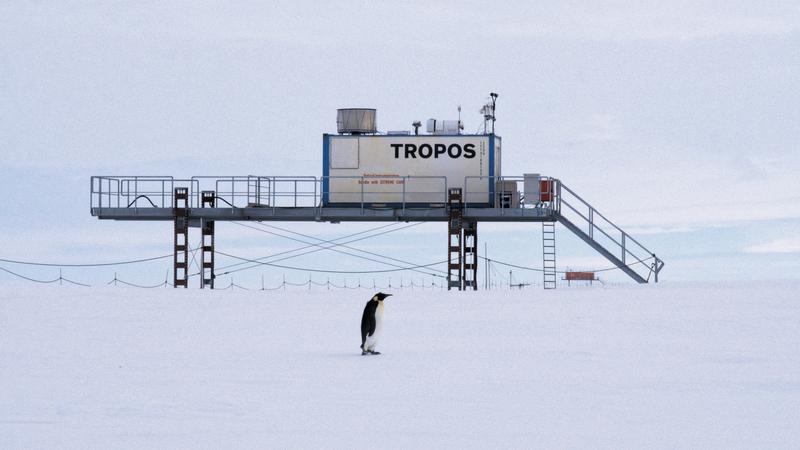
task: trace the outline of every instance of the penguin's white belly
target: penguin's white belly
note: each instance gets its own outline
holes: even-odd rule
[[[382,332],[382,326],[384,311],[384,306],[383,302],[379,302],[375,314],[375,329],[374,333],[370,336],[366,336],[365,347],[368,350],[373,350]]]

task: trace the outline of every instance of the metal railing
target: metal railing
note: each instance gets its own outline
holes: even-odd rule
[[[325,193],[331,204],[358,205],[363,209],[387,206],[403,208],[421,205],[432,208],[443,208],[446,203],[447,189],[447,177],[421,176],[395,176],[383,175],[352,177],[274,176],[194,176],[188,179],[178,179],[168,176],[92,176],[90,182],[90,210],[106,208],[150,209],[155,208],[172,208],[174,188],[185,187],[189,190],[189,208],[201,207],[201,192],[214,190],[219,208],[319,208],[323,206],[323,186],[327,186]]]
[[[502,216],[509,209],[521,209],[521,215],[541,215],[541,210],[549,210],[556,213],[559,204],[557,200],[557,191],[558,179],[542,176],[532,180],[523,176],[467,176],[464,180],[465,193],[464,197],[465,209],[476,206],[483,207],[499,208]],[[536,182],[536,188],[530,198],[526,198],[526,183]]]
[[[192,177],[192,189],[190,193],[193,199],[199,198],[202,191],[214,190],[218,202],[217,207],[244,208],[248,207],[267,208],[290,207],[316,207],[320,198],[318,180],[312,176],[261,176],[250,175],[246,176],[198,176]]]
[[[560,181],[556,186],[557,209],[560,215],[575,225],[595,243],[609,252],[642,277],[649,281],[651,275],[655,275],[656,281],[663,262],[639,242],[599,212],[590,204]]]
[[[134,209],[149,208],[172,208],[173,202],[173,195],[175,187],[188,187],[191,191],[194,184],[193,180],[186,180],[176,179],[170,176],[93,176],[90,181],[91,185],[90,194],[90,208],[130,208]]]
[[[411,206],[424,206],[432,208],[444,208],[447,200],[447,179],[443,176],[408,176],[386,175],[370,175],[368,176],[330,176],[321,178],[322,186],[327,186],[324,193],[327,197],[327,202],[336,205],[357,205],[362,208],[391,207],[397,207],[404,210]]]
[[[323,206],[323,198],[331,205],[359,206],[363,208],[392,207],[404,209],[410,207],[444,208],[447,202],[448,179],[443,176],[407,176],[385,175],[316,177],[312,176],[194,176],[188,179],[179,179],[169,176],[91,176],[90,208],[172,208],[175,187],[186,187],[190,191],[189,208],[201,207],[201,192],[213,190],[218,200],[217,207],[246,208],[317,208]],[[537,198],[526,199],[521,190],[526,178],[519,176],[469,176],[464,178],[464,199],[467,207],[536,209],[547,208],[552,210],[558,207],[557,194],[558,180],[542,176],[539,181],[550,190],[543,189]]]
[[[310,176],[276,176],[262,177],[251,177],[254,181],[255,190],[251,201],[248,206],[262,206],[264,198],[268,200],[268,205],[274,208],[281,207],[315,207],[319,205],[320,193],[320,184],[316,177]],[[266,188],[267,195],[263,196]]]

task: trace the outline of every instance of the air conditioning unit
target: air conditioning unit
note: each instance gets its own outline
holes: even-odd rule
[[[348,108],[337,110],[337,129],[340,134],[373,134],[377,132],[376,125],[376,110],[367,108]]]

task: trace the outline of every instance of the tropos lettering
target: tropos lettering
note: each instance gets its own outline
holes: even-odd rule
[[[447,145],[445,144],[422,144],[418,145],[409,143],[403,144],[389,144],[394,150],[394,156],[396,160],[402,157],[406,159],[419,157],[423,159],[444,157],[457,158],[463,157],[469,159],[476,157],[475,144],[469,143],[462,145],[455,143]]]

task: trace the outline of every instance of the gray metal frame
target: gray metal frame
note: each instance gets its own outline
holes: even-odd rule
[[[249,176],[194,176],[188,179],[179,179],[168,176],[92,176],[90,182],[90,213],[101,219],[124,220],[173,220],[173,192],[176,187],[186,187],[189,191],[189,215],[195,227],[201,220],[230,221],[316,221],[321,222],[368,221],[448,221],[447,201],[448,185],[445,177],[424,177],[404,176],[397,203],[384,204],[371,201],[368,179],[388,177],[327,177],[329,181],[336,178],[361,178],[359,192],[347,192],[355,196],[355,202],[346,206],[323,206],[323,188],[325,179],[312,176]],[[599,212],[595,208],[558,179],[542,177],[552,189],[547,200],[522,198],[517,207],[502,208],[496,193],[491,203],[469,202],[470,198],[487,199],[498,182],[524,182],[523,176],[481,177],[465,177],[463,218],[468,221],[507,222],[559,222],[639,283],[656,281],[665,263],[640,243]],[[214,190],[218,201],[214,208],[201,208],[202,190]],[[408,199],[415,194],[423,194],[443,201],[431,202],[421,207]],[[437,183],[442,188],[430,191],[431,182]],[[427,186],[424,190],[416,191],[415,186]]]

